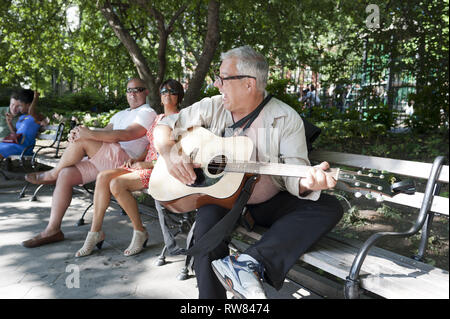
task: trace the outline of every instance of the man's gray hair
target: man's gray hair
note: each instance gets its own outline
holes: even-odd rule
[[[142,87],[146,88],[147,90],[147,85],[143,79],[135,77],[136,78],[130,78],[127,83],[127,86],[131,81],[138,82],[138,84]]]
[[[269,67],[267,62],[264,56],[256,51],[247,45],[232,49],[226,52],[221,54],[221,59],[222,61],[226,59],[235,58],[238,60],[236,66],[239,73],[238,75],[248,75],[256,77],[256,83],[257,87],[260,91],[264,91],[266,87],[267,83]]]

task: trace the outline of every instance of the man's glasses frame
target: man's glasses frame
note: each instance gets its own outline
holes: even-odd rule
[[[226,77],[222,77],[218,74],[215,74],[215,81],[218,81],[222,87],[223,83],[223,81],[230,80],[240,79],[247,78],[252,78],[256,80],[256,77],[248,75],[239,75]]]
[[[128,88],[126,89],[126,93],[140,93],[146,90],[146,88],[142,87],[137,87],[133,88]]]

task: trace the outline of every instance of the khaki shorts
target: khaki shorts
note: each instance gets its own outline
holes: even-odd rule
[[[96,180],[97,175],[100,171],[117,168],[130,158],[128,154],[121,148],[120,144],[116,143],[106,143],[104,142],[96,154],[92,158],[88,159],[84,159],[75,165],[75,166],[79,171],[82,177],[82,183],[85,184]]]

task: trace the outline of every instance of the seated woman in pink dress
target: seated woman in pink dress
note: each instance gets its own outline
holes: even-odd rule
[[[157,158],[157,153],[154,147],[153,138],[153,129],[164,116],[168,116],[178,112],[178,106],[183,99],[184,93],[182,85],[177,80],[169,79],[162,83],[160,87],[160,94],[162,103],[164,107],[164,114],[158,115],[151,126],[148,130],[147,135],[149,142],[148,150],[142,154],[139,158],[129,160],[122,167],[110,170],[101,171],[97,176],[94,197],[94,213],[91,227],[84,244],[82,248],[78,250],[75,256],[78,257],[86,256],[91,254],[96,245],[100,250],[106,235],[102,230],[102,225],[105,213],[109,205],[111,195],[113,195],[129,217],[132,223],[134,230],[132,240],[128,248],[124,252],[125,257],[137,254],[142,251],[146,244],[149,236],[141,220],[136,201],[132,194],[133,191],[137,191],[148,187],[149,180],[153,167],[153,163]]]

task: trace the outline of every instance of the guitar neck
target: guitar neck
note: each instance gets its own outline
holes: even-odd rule
[[[247,173],[251,173],[265,175],[271,175],[293,177],[306,177],[310,166],[302,165],[285,164],[277,163],[266,163],[248,162],[243,163],[227,163],[224,169],[227,172]],[[339,169],[329,169],[326,173],[331,175],[335,180],[338,180],[339,173]]]

